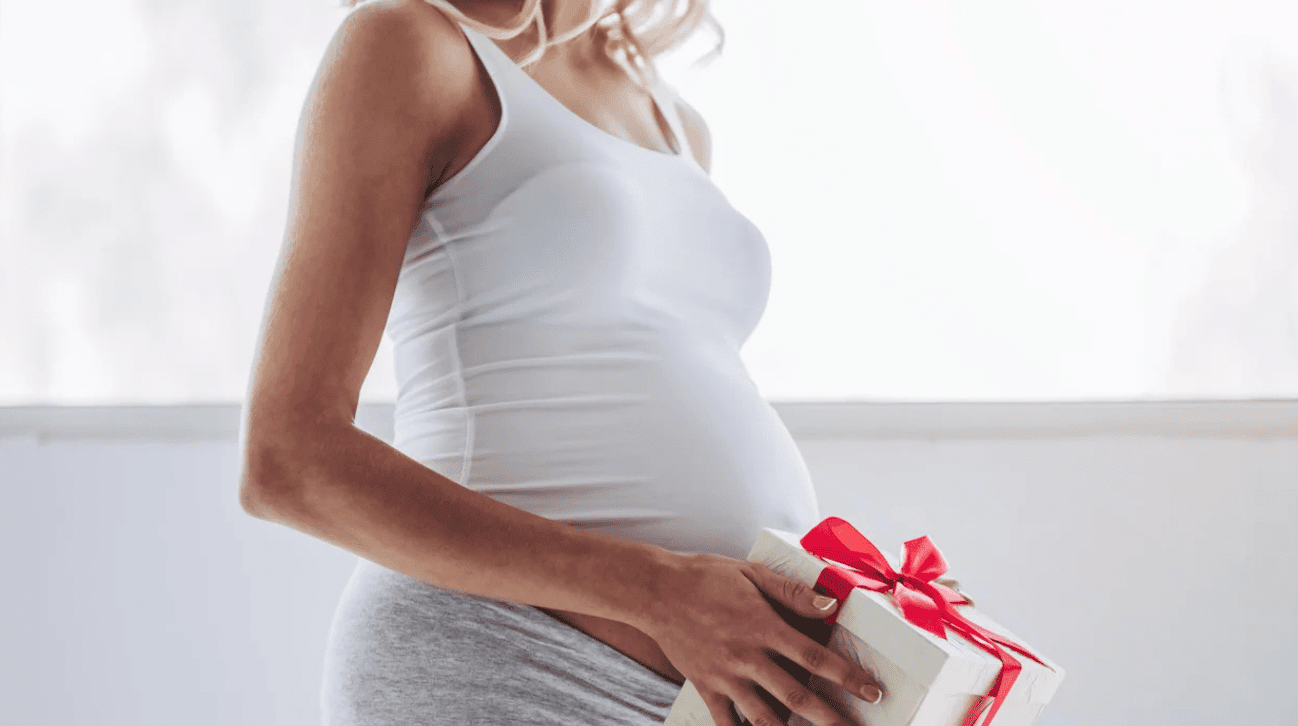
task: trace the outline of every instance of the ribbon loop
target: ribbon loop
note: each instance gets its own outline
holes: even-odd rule
[[[926,582],[932,581],[946,572],[948,568],[947,564],[940,552],[927,536],[923,536],[905,542],[903,546],[904,555],[903,572],[911,575]]]
[[[965,715],[964,725],[971,726],[990,705],[984,725],[989,726],[1022,669],[1021,663],[1001,647],[1009,648],[1041,664],[1047,665],[1022,646],[965,618],[953,606],[970,604],[969,600],[953,590],[932,581],[947,572],[948,565],[938,549],[926,535],[904,542],[901,572],[895,571],[876,547],[847,521],[837,517],[827,517],[800,539],[801,546],[827,563],[816,582],[816,589],[845,602],[853,589],[859,588],[880,592],[890,592],[904,618],[914,626],[946,640],[946,628],[951,629],[1001,661],[1002,666],[988,694],[976,700]],[[824,619],[829,624],[836,623],[841,606]]]

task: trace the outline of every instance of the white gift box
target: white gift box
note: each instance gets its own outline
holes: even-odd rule
[[[882,686],[884,697],[874,705],[813,674],[808,686],[848,718],[861,726],[960,726],[970,706],[990,690],[1002,665],[1000,660],[949,628],[944,640],[906,621],[890,595],[855,587],[840,608],[827,647],[847,660],[862,666]],[[1046,662],[1049,668],[1011,650],[1023,668],[993,720],[993,726],[1028,726],[1035,722],[1061,682],[1065,671],[1035,648],[970,606],[960,605],[959,612],[972,622],[1013,641]],[[746,559],[764,564],[782,576],[813,586],[827,563],[803,549],[796,535],[764,527]],[[691,682],[686,681],[665,722],[666,726],[715,726],[709,711]],[[789,726],[811,726],[811,722],[794,712],[788,720]],[[893,569],[899,569],[897,557],[881,551]],[[975,724],[983,724],[992,707],[986,707]]]

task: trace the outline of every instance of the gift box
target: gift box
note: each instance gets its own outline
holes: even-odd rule
[[[807,686],[852,721],[863,726],[1028,726],[1035,722],[1065,676],[1060,667],[975,608],[964,595],[933,581],[947,571],[945,559],[925,536],[907,542],[901,560],[877,548],[843,519],[830,516],[802,537],[770,528],[762,529],[746,559],[838,599],[840,604],[825,621],[833,624],[827,647],[872,675],[885,694],[878,704],[870,703],[813,674]],[[709,711],[692,683],[686,680],[666,719],[665,726],[715,726]],[[789,726],[811,726],[811,722],[794,712],[788,720]]]

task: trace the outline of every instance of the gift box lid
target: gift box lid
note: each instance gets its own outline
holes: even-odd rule
[[[934,691],[952,693],[983,694],[993,683],[1001,667],[1000,660],[949,629],[945,640],[907,622],[889,594],[856,588],[840,606],[837,624],[869,643],[875,650]],[[764,564],[780,575],[814,586],[826,562],[802,548],[798,535],[763,527],[746,559]],[[1010,638],[1036,655],[1050,667],[1045,667],[1023,656],[1011,652],[1024,665],[1011,693],[1032,703],[1046,703],[1052,697],[1063,675],[1063,670],[1026,642],[971,606],[959,606],[960,613],[976,624]],[[893,569],[900,569],[899,561],[894,555],[880,549]]]

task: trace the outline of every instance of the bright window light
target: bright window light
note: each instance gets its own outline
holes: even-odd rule
[[[772,400],[1056,400],[1298,397],[1298,6],[1290,0],[997,2],[826,0],[806,6],[772,0],[712,0],[727,43],[718,61],[691,67],[716,41],[706,29],[658,63],[666,76],[708,121],[713,141],[713,181],[765,234],[772,257],[772,289],[762,320],[741,353],[762,394]],[[244,396],[270,275],[285,231],[293,140],[305,93],[334,31],[348,11],[331,0],[147,3],[136,0],[0,1],[0,404],[238,401]],[[388,401],[395,395],[390,344],[384,339],[361,399]]]

